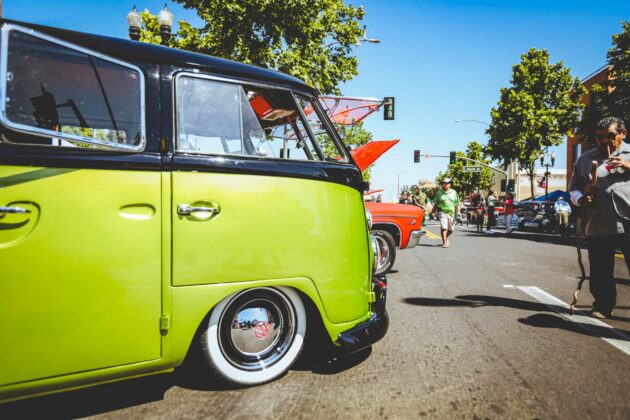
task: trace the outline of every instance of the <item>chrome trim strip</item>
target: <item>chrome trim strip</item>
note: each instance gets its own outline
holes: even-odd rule
[[[5,23],[0,30],[0,123],[16,131],[28,134],[38,135],[44,137],[52,137],[74,141],[84,144],[97,145],[107,147],[109,151],[131,151],[138,152],[143,151],[146,145],[145,98],[145,77],[141,68],[134,65],[100,53],[41,33],[31,29],[12,24]],[[140,75],[140,99],[141,107],[140,112],[141,140],[138,146],[122,145],[86,137],[43,129],[13,122],[6,116],[6,91],[9,35],[10,31],[16,31],[77,51],[135,70]],[[4,137],[5,142],[22,146],[33,146],[33,145],[11,142]],[[34,145],[39,146],[52,147],[45,145]],[[60,146],[51,146],[55,147],[68,147]],[[92,151],[95,149],[86,149]]]
[[[397,214],[379,214],[376,216],[373,217],[389,217],[405,219],[414,219],[419,217],[417,216],[408,216]]]

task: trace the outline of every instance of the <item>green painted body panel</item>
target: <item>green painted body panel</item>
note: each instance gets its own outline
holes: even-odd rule
[[[0,166],[0,205],[21,207],[32,211],[27,214],[6,214],[0,217],[0,335],[11,343],[0,346],[0,386],[37,379],[157,359],[161,357],[161,336],[156,326],[161,310],[161,266],[160,173],[101,170],[74,170]]]
[[[285,286],[294,288],[305,294],[311,300],[322,315],[322,321],[333,343],[337,338],[339,333],[348,329],[368,318],[371,314],[367,309],[357,319],[350,319],[342,323],[332,323],[324,314],[325,303],[319,296],[318,289],[310,279],[304,278],[295,278],[293,279],[279,279],[242,283],[228,283],[212,285],[206,285],[179,287],[173,288],[173,301],[172,340],[173,358],[178,361],[183,361],[197,327],[203,321],[209,310],[225,297],[238,291],[254,287]],[[368,302],[368,296],[364,291],[363,296],[363,302]]]
[[[0,206],[20,206],[31,213],[0,215],[0,296],[1,336],[10,338],[11,345],[0,346],[0,402],[170,370],[182,363],[196,331],[214,305],[233,292],[258,286],[288,286],[299,290],[315,304],[331,339],[370,316],[369,307],[371,249],[369,245],[361,196],[356,190],[338,184],[289,178],[224,174],[40,168],[0,166]],[[203,202],[218,204],[222,212],[206,221],[176,215],[177,204]],[[160,332],[160,317],[167,317],[171,328]]]
[[[305,277],[311,279],[317,286],[328,319],[333,323],[344,323],[361,317],[369,311],[366,296],[371,284],[369,246],[364,208],[360,192],[349,187],[327,182],[281,177],[191,172],[173,172],[173,206],[184,203],[189,205],[220,207],[220,213],[208,219],[196,220],[192,217],[179,217],[174,210],[173,225],[173,286]]]

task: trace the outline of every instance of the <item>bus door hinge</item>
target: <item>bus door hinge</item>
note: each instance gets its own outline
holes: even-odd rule
[[[167,333],[170,328],[170,319],[168,316],[164,315],[160,317],[160,329],[162,333]]]

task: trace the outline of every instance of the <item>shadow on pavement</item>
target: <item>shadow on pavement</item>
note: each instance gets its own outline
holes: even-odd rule
[[[457,296],[453,299],[418,297],[411,297],[402,299],[403,302],[411,305],[441,307],[468,307],[472,308],[489,306],[492,307],[504,307],[539,312],[555,312],[568,313],[566,308],[558,306],[555,310],[546,305],[541,303],[522,300],[492,296],[476,295],[464,295],[462,296]],[[630,318],[614,315],[609,319],[626,322],[630,322]],[[591,307],[591,305],[578,305],[577,309],[586,309],[586,313]],[[622,310],[629,309],[630,307],[626,306],[616,306],[615,310]]]
[[[107,384],[94,386],[88,388],[32,398],[0,405],[0,419],[27,418],[65,419],[91,416],[158,401],[164,400],[166,393],[173,387],[202,391],[226,391],[238,388],[214,379],[208,371],[192,363],[188,362],[172,373],[161,374]],[[371,354],[373,348],[369,347],[352,355],[319,352],[318,354],[306,350],[290,370],[309,370],[314,373],[327,375],[339,373],[358,365],[367,359]],[[150,406],[141,411],[149,417]]]
[[[41,417],[57,419],[62,418],[75,418],[95,415],[156,401],[162,400],[167,390],[174,386],[172,374],[164,374],[155,376],[102,385],[84,389],[28,399],[0,405],[0,418],[36,418]]]
[[[613,328],[573,322],[563,318],[561,316],[549,314],[535,314],[525,318],[519,319],[520,323],[531,326],[543,328],[555,328],[590,336],[613,339],[621,339],[620,336],[625,335],[630,335],[630,331]]]
[[[516,231],[507,237],[503,232],[496,232],[492,235],[480,234],[482,233],[467,232],[466,236],[493,238],[508,238],[516,240],[526,240],[541,243],[545,243],[575,247],[577,239],[573,237],[565,237],[555,234],[547,234]],[[587,249],[584,244],[581,249]]]
[[[372,346],[353,354],[345,354],[332,350],[322,350],[317,355],[315,351],[304,353],[291,369],[298,370],[309,370],[316,374],[329,375],[336,374],[347,370],[359,365],[367,359],[372,353]]]
[[[532,311],[545,312],[551,311],[551,309],[545,305],[540,303],[523,300],[492,296],[476,295],[466,295],[462,296],[457,296],[453,299],[430,298],[422,297],[414,297],[404,298],[403,302],[408,304],[422,306],[464,307],[478,307],[491,306],[496,307],[500,306]]]

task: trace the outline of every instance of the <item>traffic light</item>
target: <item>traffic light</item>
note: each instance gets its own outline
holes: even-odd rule
[[[384,120],[394,120],[395,118],[395,108],[394,110],[395,98],[393,97],[385,97],[383,101],[384,116]]]
[[[420,150],[414,150],[414,163],[420,163],[421,157],[421,155]]]
[[[450,154],[450,164],[455,164],[457,160],[456,152],[455,151],[451,151]]]
[[[505,179],[501,179],[500,184],[500,190],[501,192],[505,192],[506,190],[506,181]]]
[[[515,191],[515,180],[513,179],[509,179],[507,185],[507,192],[514,193]]]

